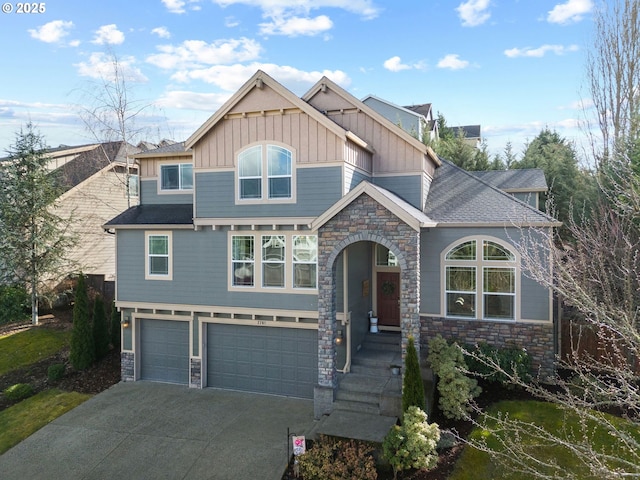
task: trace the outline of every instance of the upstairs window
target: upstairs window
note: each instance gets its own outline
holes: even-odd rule
[[[242,201],[256,201],[291,200],[293,196],[293,155],[291,150],[277,145],[266,144],[249,147],[238,154],[238,168],[237,172],[238,186],[238,199]]]
[[[491,319],[496,320],[516,320],[516,284],[517,272],[516,255],[507,247],[494,241],[478,238],[456,245],[447,252],[444,258],[445,290],[445,314],[450,317]]]
[[[160,172],[161,190],[166,191],[170,191],[193,190],[193,165],[189,163],[182,163],[180,164],[164,164],[160,166]]]

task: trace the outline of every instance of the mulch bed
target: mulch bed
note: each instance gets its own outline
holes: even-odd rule
[[[36,393],[52,388],[57,388],[64,391],[72,391],[89,394],[97,394],[120,381],[120,353],[116,350],[112,350],[102,359],[91,367],[83,371],[75,370],[69,363],[69,348],[67,347],[54,355],[29,366],[12,371],[0,377],[0,392],[10,386],[20,383],[27,383],[31,385]],[[46,328],[71,330],[72,326],[72,313],[68,310],[64,310],[51,315],[46,315],[41,318],[38,326],[32,327],[31,322],[24,322],[6,325],[0,328],[0,336],[10,333],[16,333],[31,328]],[[66,368],[64,377],[56,381],[49,381],[48,376],[48,368],[55,364],[64,364]],[[0,393],[0,411],[16,403],[7,399]]]

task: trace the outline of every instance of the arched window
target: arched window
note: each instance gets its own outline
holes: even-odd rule
[[[517,259],[514,253],[505,245],[494,240],[477,237],[457,244],[448,250],[444,257],[445,281],[445,313],[447,317],[492,319],[497,320],[516,320]]]
[[[293,155],[291,150],[281,146],[268,144],[249,147],[238,154],[238,200],[288,200],[293,198],[292,185]]]

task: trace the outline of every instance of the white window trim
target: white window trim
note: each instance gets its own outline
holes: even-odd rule
[[[235,177],[234,188],[235,204],[239,205],[262,204],[287,204],[296,202],[297,183],[296,180],[296,167],[297,153],[295,148],[289,145],[275,141],[262,141],[252,143],[244,146],[234,153]],[[291,152],[291,197],[287,198],[269,198],[269,192],[268,155],[267,153],[269,145],[277,146],[285,149]],[[261,193],[261,198],[256,198],[244,199],[240,198],[239,156],[244,151],[257,146],[262,146],[261,152],[262,158]],[[278,178],[278,176],[273,176],[273,178]]]
[[[192,169],[193,175],[192,185],[195,185],[195,170],[193,167],[193,162],[188,161],[186,162],[177,162],[173,160],[169,161],[159,162],[158,167],[157,188],[158,194],[165,195],[185,194],[186,193],[188,194],[193,192],[193,187],[186,189],[182,188],[174,189],[162,189],[162,168],[168,166],[178,166],[180,170],[180,165],[184,165],[187,164],[192,166],[193,170]]]
[[[521,320],[521,263],[520,254],[514,246],[503,240],[492,236],[474,235],[461,238],[451,243],[442,250],[440,259],[441,269],[441,317],[469,321],[477,320],[512,323]],[[512,268],[514,272],[514,294],[504,294],[514,297],[514,318],[510,319],[489,317],[484,317],[484,268]],[[475,307],[475,316],[456,316],[447,314],[447,266],[475,267],[476,282],[475,289],[476,302]],[[483,241],[494,242],[509,251],[514,257],[514,261],[494,260],[483,260]],[[476,240],[476,260],[447,260],[446,256],[452,249],[461,244],[472,240]]]
[[[145,234],[145,280],[173,280],[173,261],[172,238],[172,231],[147,231]],[[166,236],[168,239],[168,273],[160,275],[150,273],[150,263],[149,238],[154,236]]]
[[[318,290],[318,269],[316,261],[316,288],[304,288],[300,287],[294,288],[293,283],[294,274],[293,249],[293,237],[298,236],[313,236],[317,237],[317,232],[287,231],[250,231],[234,230],[228,232],[228,250],[227,257],[228,279],[228,291],[235,292],[285,293],[306,294],[317,294]],[[284,287],[280,287],[276,286],[272,287],[263,286],[263,270],[262,251],[262,236],[272,236],[270,235],[285,236],[285,283]],[[238,236],[254,236],[254,286],[237,286],[233,284],[233,261],[232,257],[233,249],[233,237]]]

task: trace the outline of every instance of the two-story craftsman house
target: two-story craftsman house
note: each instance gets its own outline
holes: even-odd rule
[[[140,168],[140,203],[104,226],[117,232],[117,304],[123,319],[122,379],[139,379],[313,398],[317,417],[331,411],[338,386],[338,372],[348,376],[351,363],[370,328],[370,312],[374,312],[380,329],[398,332],[398,351],[412,334],[424,352],[429,338],[439,333],[467,341],[525,345],[538,368],[553,369],[554,343],[551,294],[525,276],[515,242],[528,227],[552,228],[554,220],[510,194],[436,156],[429,148],[325,77],[300,98],[260,70],[185,142],[136,155]]]

